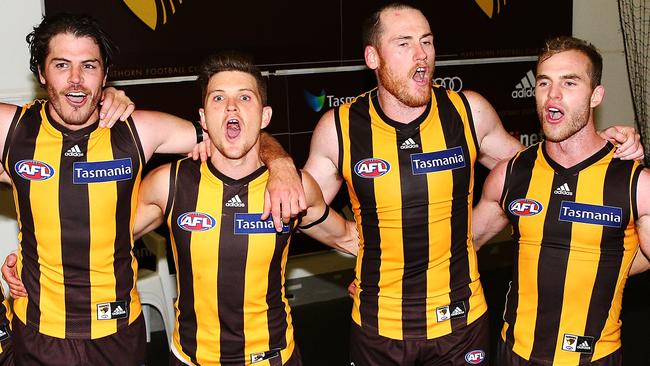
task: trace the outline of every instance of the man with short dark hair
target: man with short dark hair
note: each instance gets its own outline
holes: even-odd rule
[[[221,53],[208,58],[201,67],[199,79],[203,92],[203,106],[199,111],[202,127],[209,131],[212,143],[210,160],[202,163],[186,159],[159,167],[144,178],[139,197],[134,230],[134,235],[139,235],[165,222],[169,228],[179,284],[175,326],[170,356],[170,365],[247,365],[251,364],[278,365],[302,365],[294,339],[289,304],[284,294],[284,276],[290,235],[296,228],[332,247],[354,254],[358,251],[358,239],[354,223],[346,221],[327,206],[317,185],[307,172],[302,175],[307,207],[304,216],[286,226],[277,234],[271,220],[261,220],[265,186],[269,175],[259,156],[260,130],[270,123],[272,108],[266,104],[266,87],[260,72],[249,58],[237,53]]]
[[[536,365],[622,365],[620,316],[623,292],[627,276],[639,270],[639,264],[633,266],[633,261],[647,262],[643,254],[650,255],[650,171],[636,162],[615,158],[615,147],[597,134],[594,124],[594,110],[603,100],[605,90],[601,83],[602,57],[592,44],[572,37],[560,37],[547,41],[537,63],[535,94],[537,110],[545,136],[545,140],[498,164],[489,175],[484,185],[482,199],[474,209],[472,226],[476,245],[480,246],[509,223],[513,224],[513,237],[516,243],[513,278],[507,298],[503,325],[495,364],[515,366]]]

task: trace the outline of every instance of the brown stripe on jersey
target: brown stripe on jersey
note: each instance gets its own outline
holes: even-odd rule
[[[529,148],[520,153],[508,163],[508,168],[506,178],[506,185],[503,192],[507,191],[501,204],[505,212],[508,212],[508,206],[514,197],[525,197],[530,185],[532,174],[532,170],[537,155],[538,149],[534,148]],[[518,304],[519,283],[517,276],[513,276],[507,296],[506,307],[503,320],[509,324],[506,334],[506,343],[510,345],[514,344],[514,325],[516,320]],[[513,236],[515,243],[515,253],[519,253],[519,240],[520,236],[519,227],[519,216],[513,215],[508,215],[513,229]],[[518,260],[514,260],[513,273],[519,273]]]
[[[179,288],[178,293],[178,322],[180,338],[180,344],[183,352],[188,355],[194,364],[198,364],[197,357],[197,318],[194,306],[194,292],[191,248],[191,232],[181,229],[176,222],[176,218],[185,213],[195,211],[200,183],[200,176],[198,167],[184,167],[193,163],[190,159],[179,162],[177,173],[183,170],[191,171],[195,174],[177,174],[175,197],[172,210],[171,232],[175,240],[177,255],[177,272],[184,274],[178,277]]]
[[[144,161],[131,159],[133,179],[117,181],[117,197],[115,219],[116,227],[114,247],[114,266],[116,285],[116,300],[126,302],[127,306],[132,302],[130,294],[133,287],[133,281],[134,275],[131,260],[131,225],[132,203],[132,193],[134,189],[134,184],[139,183],[137,176],[141,170],[141,165]],[[142,158],[143,154],[131,119],[124,124],[119,124],[111,129],[111,143],[114,159],[123,159],[138,156]],[[117,320],[118,329],[128,324],[129,316]]]
[[[644,168],[644,167],[640,165],[636,167],[633,176],[631,187],[631,204],[633,217],[634,221],[637,221],[639,216],[638,217],[637,194],[637,190],[638,180],[640,175]]]
[[[74,168],[72,164],[76,161],[86,161],[86,153],[77,159],[71,158],[61,158],[59,173],[59,207],[61,234],[61,253],[65,290],[66,326],[66,336],[91,335],[91,313],[87,310],[91,307],[90,254],[90,223],[89,196],[87,184],[69,184],[73,179]],[[78,144],[81,151],[86,152],[88,145],[88,135],[83,136],[63,134],[63,151]],[[74,319],[70,314],[75,314]]]
[[[14,164],[19,161],[33,159],[36,146],[36,137],[40,128],[40,108],[33,107],[23,115],[15,132],[14,141],[20,141],[19,148],[13,148],[8,151],[7,160],[5,167],[6,171],[12,178],[14,188],[15,200],[19,213],[20,227],[22,236],[20,246],[22,261],[21,279],[24,284],[25,288],[29,289],[29,295],[26,312],[27,323],[37,327],[40,323],[40,268],[38,264],[38,254],[34,226],[34,218],[31,208],[30,191],[31,181],[17,177]]]
[[[603,227],[602,235],[600,243],[600,257],[591,296],[584,336],[594,336],[594,344],[598,341],[607,319],[615,294],[624,253],[625,228],[630,220],[630,179],[632,174],[633,162],[614,159],[610,163],[605,174],[603,190],[603,205],[622,208],[621,228]],[[580,362],[590,362],[593,354],[581,354]]]
[[[418,338],[422,339],[427,337],[427,317],[422,315],[426,313],[427,297],[427,270],[429,258],[428,204],[410,205],[409,202],[429,202],[428,193],[428,183],[426,174],[413,175],[410,154],[415,153],[422,153],[422,143],[418,128],[420,124],[415,121],[397,132],[397,140],[394,148],[398,149],[398,155],[400,176],[402,223],[402,235],[404,266],[402,282],[402,326],[404,338]],[[399,146],[410,137],[418,147],[406,150],[399,150]],[[421,117],[426,117],[429,109]]]
[[[289,234],[276,235],[275,238],[275,247],[269,268],[268,277],[266,300],[268,306],[267,315],[267,319],[269,335],[269,349],[279,348],[283,349],[287,347],[286,338],[286,333],[288,326],[284,303],[282,300],[282,287],[283,283],[282,272],[282,265],[284,253],[289,239]],[[295,225],[293,219],[291,224],[291,228]]]
[[[217,271],[217,308],[220,321],[220,351],[222,362],[230,361],[235,355],[245,355],[244,313],[244,292],[246,269],[246,264],[248,252],[248,235],[234,235],[235,213],[246,213],[248,205],[248,185],[242,186],[238,185],[232,186],[224,185],[222,203],[238,194],[245,207],[228,207],[224,205],[222,210],[219,252],[218,256],[219,260]],[[229,359],[224,361],[224,355]]]
[[[372,329],[379,329],[378,320],[378,306],[379,278],[381,258],[380,238],[378,217],[376,207],[374,180],[370,178],[362,178],[355,173],[354,165],[361,160],[373,157],[373,150],[371,120],[367,98],[358,98],[356,102],[351,105],[349,112],[349,136],[366,136],[366,138],[355,139],[355,143],[350,145],[350,165],[353,189],[361,205],[361,228],[364,241],[364,251],[362,259],[363,263],[359,276],[361,284],[360,303],[360,310],[362,326]],[[342,144],[338,147],[342,150]],[[336,115],[338,119],[338,109]]]
[[[467,166],[463,169],[456,169],[452,171],[453,186],[450,223],[451,235],[450,282],[450,300],[452,304],[459,301],[465,301],[466,313],[470,311],[470,305],[468,299],[472,293],[468,285],[472,282],[470,275],[469,255],[467,250],[469,212],[467,198],[467,194],[470,190],[469,186],[472,181],[473,168],[471,162],[469,147],[465,138],[464,124],[458,112],[450,100],[444,88],[433,88],[437,103],[443,133],[448,148],[461,146]],[[467,316],[451,319],[452,331],[467,325]]]
[[[572,223],[560,220],[555,215],[547,215],[545,219],[540,252],[538,262],[538,302],[533,345],[531,352],[531,359],[553,359],[556,347],[557,337],[552,335],[558,334],[562,312],[554,311],[563,300],[567,269],[570,251],[570,243]],[[565,172],[565,174],[554,174],[551,187],[557,187],[565,183],[572,187],[576,187],[578,175]],[[575,196],[559,196],[551,193],[548,203],[547,212],[560,212],[561,201],[575,201]],[[565,246],[564,250],[559,250],[557,246]],[[548,162],[552,162],[551,158],[547,158]]]

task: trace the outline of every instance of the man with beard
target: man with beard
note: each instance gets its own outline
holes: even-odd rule
[[[136,284],[137,264],[133,251],[132,229],[142,168],[154,153],[184,153],[192,150],[200,136],[201,129],[182,119],[161,112],[135,111],[127,120],[108,129],[99,127],[112,125],[111,117],[126,119],[134,107],[115,107],[100,121],[99,101],[115,49],[111,41],[94,19],[83,15],[58,14],[44,18],[27,38],[31,52],[30,68],[48,94],[48,100],[37,100],[22,107],[0,103],[0,145],[2,153],[1,181],[12,185],[20,230],[20,241],[15,269],[25,286],[21,294],[30,296],[15,298],[12,328],[16,363],[24,365],[74,365],[84,364],[141,365],[145,359],[145,331]]]
[[[199,82],[203,91],[203,106],[199,111],[201,123],[211,136],[211,159],[203,163],[186,159],[159,167],[144,178],[140,192],[133,235],[139,235],[156,227],[164,221],[169,228],[178,277],[179,293],[175,308],[177,321],[171,346],[169,365],[301,365],[300,356],[295,344],[289,304],[284,294],[284,275],[291,234],[296,228],[332,247],[354,254],[358,251],[358,238],[355,225],[329,209],[315,181],[305,172],[302,177],[307,206],[304,216],[283,227],[282,232],[276,233],[271,221],[260,219],[268,172],[259,157],[261,129],[270,123],[272,108],[266,104],[266,85],[264,79],[249,57],[238,53],[224,52],[207,58],[199,71]]]
[[[305,168],[321,186],[326,202],[331,201],[345,180],[361,239],[354,283],[350,355],[353,365],[466,365],[469,360],[474,363],[487,362],[488,332],[487,307],[480,282],[470,229],[475,161],[492,169],[498,161],[511,157],[524,147],[505,131],[495,110],[482,96],[473,92],[456,93],[431,85],[435,54],[432,34],[427,20],[419,10],[400,3],[384,6],[370,17],[364,27],[365,59],[367,66],[376,73],[378,87],[359,96],[352,102],[329,111],[321,118],[313,134],[309,158]],[[637,150],[632,156],[643,155]]]
[[[500,162],[489,175],[485,183],[481,200],[475,208],[472,225],[475,243],[478,247],[511,222],[517,247],[513,279],[508,295],[503,327],[496,357],[498,365],[621,365],[620,315],[623,291],[627,277],[640,269],[634,255],[640,247],[643,252],[636,256],[648,267],[643,253],[650,255],[650,171],[633,161],[626,161],[615,158],[615,147],[597,134],[594,124],[594,110],[603,100],[605,90],[601,83],[602,57],[592,44],[572,37],[560,37],[548,41],[538,59],[535,92],[537,111],[547,139],[519,153],[509,161]]]

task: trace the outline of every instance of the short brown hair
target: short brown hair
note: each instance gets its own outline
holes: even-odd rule
[[[537,69],[540,64],[552,56],[559,53],[573,50],[581,53],[588,57],[591,63],[590,68],[588,73],[591,80],[592,89],[601,84],[603,62],[601,54],[593,44],[578,38],[567,36],[560,36],[547,40],[539,55],[537,63]]]
[[[237,71],[246,73],[254,77],[256,81],[261,100],[263,106],[267,106],[267,92],[266,81],[255,64],[252,57],[249,55],[235,51],[224,51],[212,55],[206,58],[201,65],[199,69],[199,75],[198,79],[202,92],[202,98],[205,99],[210,78],[214,75],[220,72],[231,71]]]
[[[404,2],[393,2],[383,6],[374,12],[364,21],[362,33],[363,35],[363,46],[370,46],[377,47],[379,44],[379,39],[381,35],[382,29],[381,21],[380,17],[382,12],[389,10],[411,9],[421,11],[417,8]]]

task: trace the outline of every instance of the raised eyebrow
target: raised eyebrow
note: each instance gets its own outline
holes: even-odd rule
[[[429,37],[433,38],[433,34],[432,33],[428,33],[423,35],[419,38],[422,39]]]
[[[582,80],[582,76],[581,78],[578,74],[565,74],[567,75],[562,75],[560,78],[564,80],[570,79],[575,80]]]

